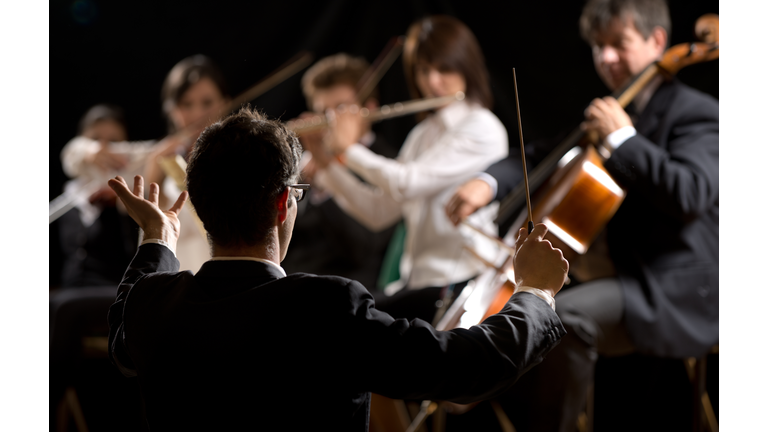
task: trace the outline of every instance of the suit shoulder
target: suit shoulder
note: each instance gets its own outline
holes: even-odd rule
[[[158,272],[142,276],[133,286],[129,292],[129,298],[134,301],[139,297],[151,296],[156,297],[164,294],[175,287],[188,285],[194,283],[194,275],[189,271],[181,272]]]
[[[719,120],[719,102],[713,96],[678,82],[675,103],[683,115],[691,115],[697,117],[703,117],[714,120]]]
[[[187,270],[186,271],[176,272],[157,272],[146,275],[141,279],[142,282],[155,284],[157,285],[161,285],[180,282],[194,279],[194,275],[191,271]]]
[[[355,308],[364,303],[373,302],[373,297],[368,291],[360,282],[340,276],[326,275],[318,275],[306,273],[295,273],[288,276],[281,281],[301,290],[305,290],[310,295],[314,297],[320,297],[339,306],[347,307],[351,305]]]
[[[360,283],[354,280],[339,276],[331,275],[319,275],[308,273],[294,273],[287,276],[283,281],[296,286],[300,286],[304,285],[309,286],[322,287],[332,289],[365,289]]]

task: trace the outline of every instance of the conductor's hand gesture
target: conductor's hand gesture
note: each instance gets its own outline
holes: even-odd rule
[[[538,224],[529,235],[526,228],[521,228],[518,233],[514,262],[517,287],[526,286],[541,289],[553,297],[562,287],[566,279],[569,269],[569,262],[564,258],[561,250],[553,247],[549,241],[543,239],[548,230],[544,224]]]
[[[166,242],[174,251],[179,236],[180,226],[178,215],[188,197],[188,192],[183,191],[170,209],[164,212],[158,206],[159,194],[159,186],[154,182],[150,184],[148,200],[144,198],[144,178],[138,174],[134,179],[133,192],[129,189],[124,179],[119,176],[107,182],[124,204],[129,215],[144,230],[144,239],[158,239]]]

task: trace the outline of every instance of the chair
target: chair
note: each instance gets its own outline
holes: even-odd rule
[[[706,388],[706,362],[708,354],[719,354],[719,345],[715,345],[709,353],[697,359],[692,357],[685,359],[685,365],[692,385],[693,411],[693,432],[703,432],[705,427],[710,432],[718,432],[719,428],[718,422]]]
[[[67,432],[70,416],[74,421],[77,432],[87,432],[89,431],[76,390],[74,386],[70,386],[66,390],[63,398],[57,410],[57,432]],[[82,358],[108,358],[108,337],[82,337]]]

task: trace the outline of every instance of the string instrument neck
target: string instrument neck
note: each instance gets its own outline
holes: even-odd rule
[[[667,49],[660,60],[651,64],[642,72],[633,79],[629,84],[612,95],[620,104],[624,108],[636,98],[640,92],[653,82],[655,77],[660,75],[668,79],[676,75],[679,70],[690,65],[710,61],[719,58],[719,20],[717,14],[705,14],[696,21],[695,33],[702,42],[682,43]],[[586,145],[586,135],[580,128],[576,128],[535,167],[529,174],[529,186],[531,193],[537,191],[552,174],[562,165],[563,157],[577,145]],[[519,213],[525,203],[526,191],[524,185],[520,184],[501,202],[495,222],[500,226],[506,224]]]

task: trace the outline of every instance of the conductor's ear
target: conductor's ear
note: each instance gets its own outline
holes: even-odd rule
[[[282,193],[278,195],[276,204],[278,221],[281,223],[285,222],[288,215],[288,209],[290,197],[290,188],[286,187]]]

